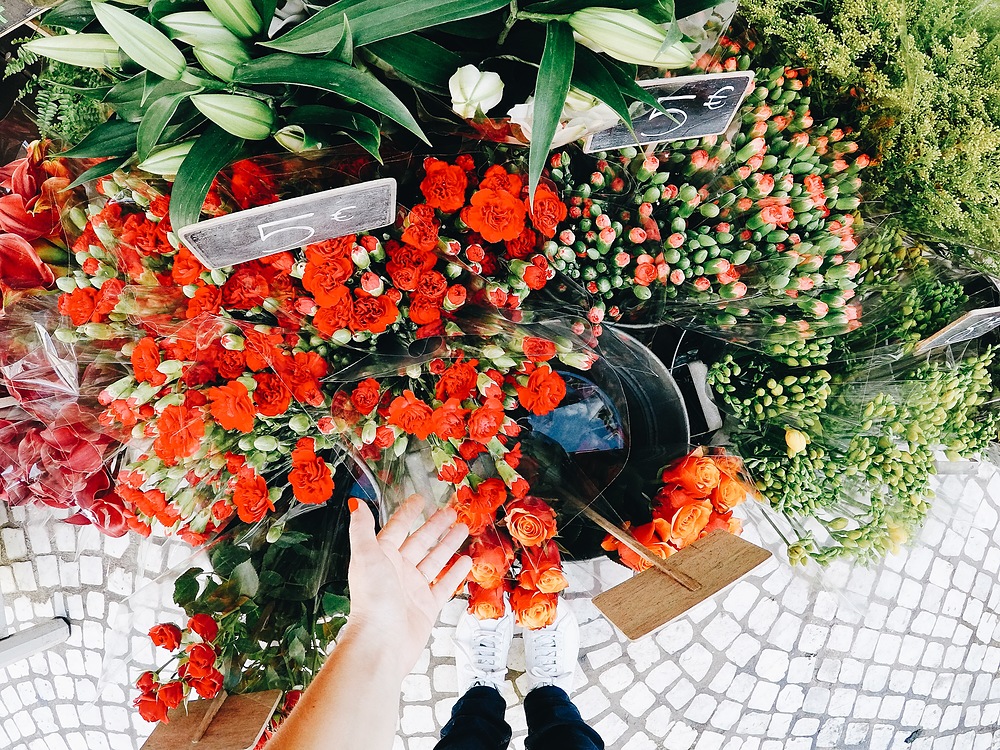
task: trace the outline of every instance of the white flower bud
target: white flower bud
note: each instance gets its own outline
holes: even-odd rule
[[[362,430],[362,442],[367,445],[373,443],[376,437],[377,431],[377,424],[373,421],[367,421]]]
[[[451,95],[453,110],[464,119],[474,119],[478,112],[486,113],[500,102],[503,96],[504,83],[496,72],[483,72],[472,65],[467,65],[458,69],[449,80],[449,88]]]
[[[253,444],[254,449],[266,452],[271,452],[276,450],[278,446],[278,441],[273,437],[269,435],[263,435],[254,439]]]
[[[668,31],[664,26],[654,23],[636,12],[606,7],[588,7],[571,14],[567,21],[573,29],[577,40],[592,49],[624,62],[661,68],[680,68],[693,64],[693,55],[681,42],[663,47],[668,37]]]
[[[421,367],[418,363],[413,365],[408,365],[405,371],[407,376],[411,378],[416,379],[420,377],[421,373]]]

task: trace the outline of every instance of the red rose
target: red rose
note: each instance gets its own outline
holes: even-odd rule
[[[380,398],[380,384],[372,378],[368,378],[357,385],[350,395],[350,401],[356,410],[362,414],[367,415],[378,405]]]
[[[166,704],[158,699],[155,694],[145,694],[140,696],[135,700],[134,704],[143,720],[150,722],[157,722],[168,723]]]
[[[526,336],[522,342],[522,350],[525,356],[533,362],[545,362],[555,357],[557,352],[555,344],[547,339],[538,337]]]
[[[555,409],[566,395],[566,385],[562,378],[546,364],[535,369],[530,375],[526,384],[517,388],[519,401],[526,409],[537,415],[544,415]]]
[[[212,669],[208,674],[203,677],[197,678],[189,677],[187,681],[196,692],[204,699],[209,700],[215,698],[222,689],[223,681],[223,675],[218,669]]]
[[[366,331],[372,333],[383,333],[387,328],[398,320],[398,310],[396,306],[385,294],[379,297],[360,296],[354,303],[349,325],[353,332]]]
[[[470,439],[485,445],[500,431],[505,417],[503,406],[498,399],[490,398],[470,415],[468,422],[468,431]]]
[[[411,390],[405,390],[402,396],[395,398],[389,406],[388,424],[399,427],[409,434],[415,435],[421,440],[426,440],[432,430],[431,418],[433,411],[429,405],[417,398]]]
[[[468,612],[481,620],[498,619],[504,616],[506,611],[505,592],[505,587],[501,585],[491,588],[486,588],[471,582],[468,584],[469,594]]]
[[[227,280],[222,289],[222,303],[226,308],[240,310],[247,310],[260,305],[269,294],[269,288],[266,277],[258,270],[257,264],[243,264]]]
[[[186,677],[196,679],[208,676],[214,669],[217,655],[214,647],[206,643],[198,643],[187,646],[188,661],[186,663]]]
[[[533,206],[529,205],[528,198],[525,199],[525,204],[530,210],[532,223],[545,237],[552,238],[555,234],[559,224],[566,219],[568,211],[567,207],[556,193],[544,184],[539,184],[535,192]]]
[[[425,176],[420,185],[420,189],[426,200],[427,204],[446,213],[452,213],[459,210],[465,204],[465,196],[468,180],[465,171],[458,167],[434,158],[429,158],[424,161]]]
[[[194,632],[198,635],[206,642],[210,642],[214,641],[219,631],[218,623],[210,616],[206,614],[196,614],[188,620],[188,629]]]
[[[279,416],[286,413],[290,405],[292,394],[279,375],[269,373],[259,373],[253,376],[257,386],[253,392],[253,400],[259,414],[272,417]]]
[[[183,683],[176,681],[161,685],[156,693],[156,697],[169,709],[176,708],[183,701],[184,695]]]
[[[442,375],[436,387],[436,397],[442,401],[452,397],[464,400],[470,397],[475,389],[478,377],[475,361],[466,361],[464,362],[457,362],[449,367]]]
[[[179,648],[182,634],[180,628],[172,624],[159,624],[150,629],[149,636],[155,646],[162,647],[170,651],[174,651]]]
[[[465,420],[468,410],[461,408],[461,400],[454,398],[450,398],[440,407],[434,410],[430,418],[432,431],[444,441],[452,438],[461,439],[465,437]]]
[[[542,545],[534,547],[523,547],[521,557],[521,572],[518,580],[521,587],[547,593],[557,593],[568,587],[568,582],[562,571],[560,557],[557,545],[549,540]]]
[[[642,286],[647,286],[657,279],[657,271],[656,266],[651,263],[639,263],[635,269],[634,276],[636,283]]]
[[[154,673],[150,671],[145,671],[136,682],[136,687],[144,694],[150,694],[155,692],[157,687]]]
[[[238,472],[232,499],[240,519],[246,523],[254,523],[264,518],[268,512],[274,510],[274,505],[270,498],[265,480],[261,477],[250,467],[244,467]]]

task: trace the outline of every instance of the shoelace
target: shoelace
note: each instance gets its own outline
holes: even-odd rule
[[[535,634],[532,645],[532,651],[535,656],[532,672],[543,678],[557,678],[561,673],[558,662],[559,648],[558,633],[553,632]]]
[[[498,633],[487,631],[480,631],[474,636],[473,643],[474,660],[476,668],[480,668],[495,672],[499,667],[499,654],[500,638]]]

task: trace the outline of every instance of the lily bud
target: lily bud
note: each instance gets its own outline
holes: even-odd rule
[[[74,66],[90,68],[112,68],[116,69],[121,67],[121,58],[119,46],[109,34],[84,34],[67,35],[37,38],[25,43],[22,47],[36,55]]]
[[[211,12],[231,31],[238,36],[244,38],[253,37],[260,33],[263,28],[263,23],[251,0],[204,0]]]
[[[256,98],[229,94],[200,94],[192,96],[190,100],[203,115],[226,131],[240,138],[251,140],[263,140],[271,136],[276,116],[270,106]]]
[[[448,81],[452,102],[452,109],[464,119],[474,119],[479,111],[485,113],[500,102],[503,96],[504,85],[499,75],[492,71],[483,72],[471,64],[458,68]]]
[[[168,80],[178,80],[186,68],[186,62],[183,54],[163,32],[129,12],[106,2],[92,2],[91,4],[98,21],[131,59],[151,72]]]
[[[242,44],[211,43],[194,47],[194,54],[197,59],[207,71],[221,80],[231,82],[235,75],[235,69],[240,65],[249,61],[250,57],[246,49]]]
[[[690,51],[680,42],[665,46],[669,32],[661,25],[656,24],[635,12],[603,7],[592,7],[580,10],[570,15],[567,21],[573,29],[578,41],[598,52],[603,52],[616,59],[629,63],[664,68],[679,68],[691,65],[694,59]]]
[[[138,164],[139,169],[152,174],[164,176],[176,175],[182,163],[193,146],[195,142],[194,139],[155,150],[147,159]]]
[[[159,25],[165,29],[171,38],[198,46],[216,44],[241,45],[239,38],[234,34],[217,18],[210,11],[184,11],[163,16],[159,21]]]

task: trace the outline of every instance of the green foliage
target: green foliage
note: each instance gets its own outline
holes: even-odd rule
[[[971,0],[934,0],[906,3],[899,0],[746,0],[740,7],[764,56],[772,62],[807,66],[815,70],[816,105],[821,114],[846,117],[883,156],[869,171],[869,212],[898,215],[912,230],[959,238],[991,250],[1000,246],[1000,40],[997,12]]]
[[[108,83],[104,74],[98,71],[76,67],[53,61],[46,63],[43,75],[32,74],[17,96],[32,112],[41,136],[65,143],[76,143],[95,127],[106,119],[108,113],[99,101],[89,98],[78,90],[99,86]],[[28,38],[16,40],[17,52],[9,61],[4,71],[5,80],[26,72],[39,62],[39,58],[21,46]]]

